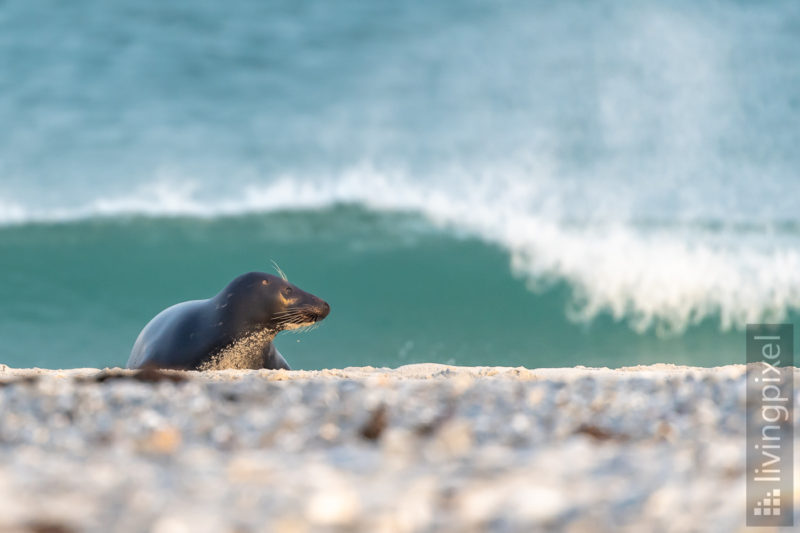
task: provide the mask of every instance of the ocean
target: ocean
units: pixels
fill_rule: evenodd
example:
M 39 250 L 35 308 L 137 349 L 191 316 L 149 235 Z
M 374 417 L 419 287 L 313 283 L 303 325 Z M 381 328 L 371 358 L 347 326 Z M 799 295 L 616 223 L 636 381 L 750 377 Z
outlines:
M 709 366 L 744 362 L 744 324 L 761 321 L 799 322 L 800 298 L 800 3 L 793 1 L 578 1 L 306 2 L 243 0 L 75 2 L 4 0 L 0 6 L 0 362 L 14 367 L 99 367 L 124 365 L 137 334 L 153 315 L 175 302 L 212 296 L 237 274 L 281 266 L 293 283 L 329 301 L 332 314 L 313 332 L 279 334 L 276 344 L 294 368 L 400 365 L 428 361 L 462 365 L 559 366 L 619 366 L 660 362 Z

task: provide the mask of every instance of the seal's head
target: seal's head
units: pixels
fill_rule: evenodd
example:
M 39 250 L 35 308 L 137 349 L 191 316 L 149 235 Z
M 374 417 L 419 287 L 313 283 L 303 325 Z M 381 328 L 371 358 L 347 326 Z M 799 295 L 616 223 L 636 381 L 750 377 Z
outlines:
M 231 305 L 230 311 L 236 315 L 239 321 L 248 323 L 252 328 L 267 329 L 276 333 L 283 330 L 291 330 L 313 325 L 326 317 L 330 311 L 329 304 L 316 296 L 300 289 L 283 278 L 262 272 L 250 272 L 236 278 L 216 297 L 226 303 L 217 305 Z

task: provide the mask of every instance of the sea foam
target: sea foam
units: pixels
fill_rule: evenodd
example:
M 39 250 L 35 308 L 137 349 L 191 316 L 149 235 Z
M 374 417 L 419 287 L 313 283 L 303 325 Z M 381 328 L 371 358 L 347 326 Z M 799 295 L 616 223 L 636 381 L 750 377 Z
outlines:
M 125 216 L 210 218 L 291 210 L 318 210 L 341 204 L 357 205 L 376 212 L 412 212 L 424 217 L 433 227 L 462 236 L 474 237 L 507 250 L 511 269 L 534 291 L 559 281 L 570 285 L 574 297 L 568 314 L 576 321 L 590 321 L 602 312 L 627 322 L 638 332 L 654 329 L 660 333 L 678 333 L 706 319 L 716 317 L 723 329 L 739 328 L 748 322 L 785 320 L 789 311 L 800 308 L 800 239 L 790 232 L 783 234 L 767 224 L 746 230 L 721 223 L 709 228 L 673 220 L 657 225 L 642 224 L 626 216 L 622 207 L 615 217 L 608 215 L 612 210 L 581 205 L 585 216 L 576 219 L 577 210 L 568 206 L 564 187 L 558 188 L 546 180 L 505 179 L 479 175 L 460 182 L 456 176 L 425 182 L 400 173 L 379 172 L 368 167 L 358 167 L 333 178 L 319 179 L 285 175 L 267 183 L 246 185 L 237 195 L 213 198 L 192 181 L 161 181 L 124 196 L 98 198 L 76 206 L 39 210 L 0 199 L 0 223 L 7 226 L 35 223 L 54 223 Z M 604 206 L 604 198 L 597 198 L 597 206 Z

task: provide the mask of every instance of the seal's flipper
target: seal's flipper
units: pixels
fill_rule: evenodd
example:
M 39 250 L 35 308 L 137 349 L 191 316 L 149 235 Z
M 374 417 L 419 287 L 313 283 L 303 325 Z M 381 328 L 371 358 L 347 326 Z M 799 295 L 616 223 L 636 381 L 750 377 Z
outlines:
M 272 342 L 271 342 L 264 352 L 264 368 L 269 369 L 280 369 L 291 370 L 291 369 L 284 357 L 280 353 Z

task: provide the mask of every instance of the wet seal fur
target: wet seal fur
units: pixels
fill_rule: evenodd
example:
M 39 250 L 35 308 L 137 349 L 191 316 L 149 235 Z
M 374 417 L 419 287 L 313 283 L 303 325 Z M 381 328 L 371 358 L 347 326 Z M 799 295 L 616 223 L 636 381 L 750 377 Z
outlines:
M 146 325 L 136 340 L 127 363 L 127 368 L 158 368 L 200 370 L 233 368 L 242 369 L 291 369 L 272 342 L 277 332 L 311 326 L 325 318 L 330 313 L 330 306 L 323 300 L 294 286 L 284 278 L 260 272 L 251 272 L 237 277 L 215 296 L 208 299 L 183 302 L 163 310 Z

